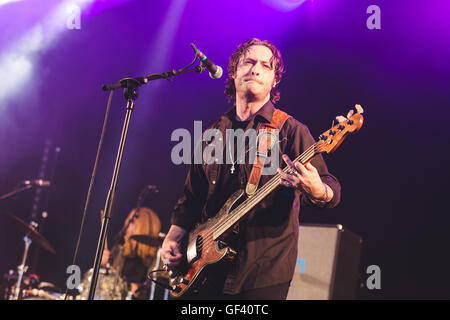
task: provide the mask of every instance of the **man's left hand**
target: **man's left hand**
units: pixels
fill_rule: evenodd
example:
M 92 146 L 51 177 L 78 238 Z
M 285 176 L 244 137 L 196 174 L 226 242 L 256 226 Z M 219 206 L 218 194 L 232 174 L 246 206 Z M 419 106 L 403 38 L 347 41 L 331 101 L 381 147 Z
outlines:
M 326 190 L 327 186 L 323 183 L 320 177 L 316 168 L 308 162 L 305 166 L 298 162 L 294 164 L 288 156 L 285 153 L 282 157 L 285 162 L 290 168 L 294 170 L 294 174 L 289 174 L 283 171 L 279 167 L 277 171 L 281 176 L 280 180 L 280 184 L 287 187 L 292 187 L 300 190 L 305 193 L 311 198 L 317 200 L 328 200 L 332 198 L 329 195 L 327 198 L 327 192 L 331 189 Z

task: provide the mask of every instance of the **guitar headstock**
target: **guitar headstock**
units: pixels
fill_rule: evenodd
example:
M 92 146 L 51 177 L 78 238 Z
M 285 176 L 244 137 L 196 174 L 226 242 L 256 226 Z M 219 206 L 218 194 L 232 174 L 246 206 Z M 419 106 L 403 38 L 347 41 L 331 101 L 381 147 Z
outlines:
M 340 145 L 344 140 L 347 137 L 348 133 L 352 133 L 360 129 L 363 123 L 363 115 L 362 117 L 363 110 L 360 105 L 357 104 L 355 105 L 356 113 L 354 113 L 354 110 L 350 110 L 346 117 L 340 116 L 335 117 L 339 123 L 333 126 L 328 130 L 324 132 L 319 136 L 319 140 L 317 143 L 317 152 L 325 152 L 330 153 L 335 151 Z

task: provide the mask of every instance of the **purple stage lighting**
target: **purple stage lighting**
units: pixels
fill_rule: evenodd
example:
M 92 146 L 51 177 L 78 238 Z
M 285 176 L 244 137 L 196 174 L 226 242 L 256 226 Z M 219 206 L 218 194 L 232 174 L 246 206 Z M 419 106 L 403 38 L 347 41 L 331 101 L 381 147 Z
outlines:
M 287 12 L 287 11 L 291 11 L 297 8 L 305 2 L 307 1 L 305 0 L 262 0 L 262 2 L 272 7 L 277 10 Z

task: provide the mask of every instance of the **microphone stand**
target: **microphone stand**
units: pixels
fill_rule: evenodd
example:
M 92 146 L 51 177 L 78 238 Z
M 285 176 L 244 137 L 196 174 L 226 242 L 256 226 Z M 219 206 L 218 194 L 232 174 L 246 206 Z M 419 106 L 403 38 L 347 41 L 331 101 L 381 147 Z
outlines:
M 107 84 L 102 87 L 103 91 L 114 90 L 120 88 L 124 88 L 124 97 L 127 101 L 126 108 L 126 113 L 113 172 L 110 188 L 108 192 L 104 209 L 104 216 L 98 241 L 93 270 L 88 297 L 88 300 L 93 300 L 98 278 L 99 271 L 107 233 L 116 191 L 117 182 L 122 160 L 132 112 L 135 106 L 135 101 L 138 95 L 137 90 L 140 86 L 156 79 L 164 79 L 171 81 L 177 75 L 192 72 L 200 73 L 205 70 L 205 66 L 201 64 L 192 69 L 186 69 L 194 64 L 198 57 L 196 56 L 192 63 L 179 71 L 173 70 L 159 74 L 150 74 L 145 77 L 129 78 L 125 78 L 113 83 Z

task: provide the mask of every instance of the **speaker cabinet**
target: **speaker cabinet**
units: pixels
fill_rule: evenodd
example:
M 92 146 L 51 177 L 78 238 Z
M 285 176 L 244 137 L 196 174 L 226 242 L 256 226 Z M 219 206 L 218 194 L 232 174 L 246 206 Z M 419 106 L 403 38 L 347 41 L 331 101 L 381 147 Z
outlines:
M 359 236 L 346 229 L 341 225 L 323 225 L 301 224 L 299 230 L 298 256 L 296 269 L 291 283 L 287 298 L 289 300 L 318 300 L 341 299 L 351 299 L 355 298 L 358 282 L 360 255 L 362 240 Z

